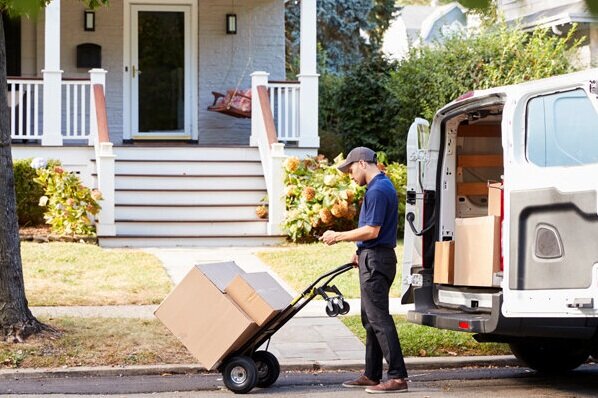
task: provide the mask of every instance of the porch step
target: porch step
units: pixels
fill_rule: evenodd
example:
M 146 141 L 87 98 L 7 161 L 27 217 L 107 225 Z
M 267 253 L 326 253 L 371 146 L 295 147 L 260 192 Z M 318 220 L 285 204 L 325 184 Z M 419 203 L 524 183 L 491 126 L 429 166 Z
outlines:
M 117 159 L 115 163 L 115 173 L 120 174 L 129 175 L 150 174 L 177 175 L 228 175 L 232 174 L 239 175 L 263 175 L 262 163 L 258 160 L 237 160 L 233 161 L 215 160 L 163 160 L 158 162 L 153 160 Z
M 267 194 L 264 176 L 257 148 L 244 147 L 209 147 L 187 146 L 182 147 L 136 146 L 130 147 L 115 147 L 115 222 L 116 236 L 98 236 L 100 245 L 108 247 L 193 246 L 271 245 L 281 243 L 284 237 L 267 235 L 267 220 L 259 219 L 255 213 L 256 208 Z
M 260 203 L 245 203 L 243 204 L 226 204 L 188 205 L 161 205 L 155 204 L 139 205 L 127 205 L 119 204 L 115 206 L 115 215 L 116 219 L 127 219 L 138 220 L 149 219 L 157 221 L 171 221 L 175 222 L 179 220 L 194 221 L 204 221 L 208 220 L 217 221 L 250 220 L 254 219 L 256 207 L 260 206 Z
M 269 246 L 279 245 L 285 241 L 283 236 L 260 235 L 232 236 L 226 235 L 220 236 L 214 235 L 202 236 L 198 235 L 190 236 L 147 236 L 125 235 L 119 235 L 115 237 L 98 237 L 100 246 L 112 248 L 125 247 L 219 247 L 242 246 L 246 247 Z
M 199 206 L 217 203 L 222 203 L 244 205 L 251 203 L 257 203 L 267 196 L 267 191 L 264 189 L 241 189 L 227 190 L 217 189 L 195 190 L 183 190 L 149 189 L 142 190 L 136 189 L 117 189 L 115 192 L 115 199 L 117 206 L 136 205 L 144 206 L 149 205 L 170 205 L 174 206 L 183 205 L 195 205 Z
M 182 170 L 179 175 L 151 174 L 115 174 L 115 189 L 135 189 L 146 190 L 151 189 L 156 190 L 160 189 L 173 190 L 189 190 L 224 189 L 228 190 L 247 189 L 262 190 L 266 188 L 263 174 L 245 175 L 201 175 L 189 174 Z M 186 171 L 185 166 L 180 167 Z
M 176 146 L 152 145 L 146 146 L 115 146 L 113 149 L 117 160 L 130 160 L 173 161 L 171 160 L 186 161 L 200 160 L 203 161 L 244 161 L 248 160 L 260 162 L 259 150 L 255 147 L 241 146 L 206 147 L 195 145 Z
M 164 236 L 175 236 L 214 235 L 234 235 L 238 236 L 251 235 L 266 235 L 267 224 L 266 220 L 245 220 L 241 219 L 216 221 L 217 220 L 201 221 L 175 220 L 165 221 L 146 219 L 142 220 L 120 219 L 115 220 L 117 235 Z

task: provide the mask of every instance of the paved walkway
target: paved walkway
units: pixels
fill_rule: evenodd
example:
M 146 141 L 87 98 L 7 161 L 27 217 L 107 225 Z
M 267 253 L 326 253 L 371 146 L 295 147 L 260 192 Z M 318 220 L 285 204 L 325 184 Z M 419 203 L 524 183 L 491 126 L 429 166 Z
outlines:
M 325 363 L 331 366 L 338 365 L 342 367 L 348 364 L 361 365 L 364 359 L 364 345 L 344 325 L 338 318 L 331 318 L 325 315 L 325 305 L 323 300 L 313 300 L 273 336 L 269 348 L 277 357 L 282 365 L 291 366 L 318 366 Z M 202 264 L 234 260 L 246 272 L 273 272 L 254 253 L 261 250 L 281 250 L 274 248 L 255 248 L 227 247 L 225 248 L 167 249 L 155 248 L 145 250 L 161 260 L 169 276 L 175 284 L 180 282 L 194 264 Z M 153 305 L 137 306 L 129 305 L 125 306 L 95 307 L 91 306 L 77 307 L 32 307 L 34 315 L 92 317 L 127 317 L 152 319 L 157 306 Z M 391 304 L 393 313 L 405 313 L 408 307 L 400 305 L 398 299 L 394 299 Z M 351 306 L 351 314 L 359 314 L 360 308 L 359 299 L 348 300 Z M 294 297 L 298 294 L 274 274 L 273 275 Z

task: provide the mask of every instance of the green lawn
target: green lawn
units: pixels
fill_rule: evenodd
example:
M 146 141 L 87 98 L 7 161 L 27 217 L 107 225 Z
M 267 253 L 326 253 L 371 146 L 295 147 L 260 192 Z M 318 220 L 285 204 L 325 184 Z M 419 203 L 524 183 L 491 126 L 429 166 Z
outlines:
M 342 243 L 331 246 L 327 246 L 322 243 L 311 243 L 313 244 L 291 245 L 281 250 L 271 251 L 265 251 L 257 253 L 258 257 L 293 288 L 298 292 L 302 291 L 308 286 L 320 275 L 334 268 L 349 262 L 355 251 L 355 245 L 351 243 Z M 347 298 L 356 298 L 360 296 L 358 271 L 355 269 L 335 279 L 334 283 Z M 391 297 L 400 297 L 400 290 L 402 258 L 403 248 L 402 241 L 398 241 L 396 250 L 398 261 L 397 274 L 390 293 Z
M 21 249 L 26 295 L 30 306 L 110 305 L 131 304 L 159 304 L 173 287 L 160 261 L 153 255 L 134 250 L 115 249 L 103 249 L 95 245 L 80 243 L 41 243 L 21 242 Z
M 38 368 L 43 367 L 58 368 L 64 366 L 112 366 L 195 363 L 196 361 L 187 350 L 168 329 L 157 320 L 113 318 L 80 318 L 65 317 L 51 319 L 39 318 L 43 322 L 59 330 L 63 335 L 59 338 L 49 338 L 43 335 L 35 335 L 18 344 L 0 341 L 0 368 Z
M 479 343 L 475 341 L 470 333 L 445 330 L 409 323 L 401 316 L 394 316 L 395 323 L 399 336 L 404 356 L 416 356 L 420 357 L 470 355 L 506 355 L 511 354 L 508 344 L 490 343 Z M 365 331 L 363 327 L 359 316 L 346 316 L 340 318 L 343 322 L 361 341 L 365 343 Z

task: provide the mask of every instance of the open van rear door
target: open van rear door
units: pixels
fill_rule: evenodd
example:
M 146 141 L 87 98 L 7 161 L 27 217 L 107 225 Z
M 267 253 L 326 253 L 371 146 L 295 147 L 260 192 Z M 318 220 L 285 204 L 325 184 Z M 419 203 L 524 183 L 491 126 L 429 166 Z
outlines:
M 506 265 L 503 286 L 504 297 L 503 314 L 508 317 L 581 317 L 598 314 L 598 246 L 595 241 L 598 236 L 598 106 L 596 83 L 592 79 L 580 80 L 577 74 L 577 81 L 558 81 L 558 85 L 542 86 L 531 92 L 525 92 L 512 104 L 515 124 L 510 145 L 509 161 L 505 165 L 505 223 L 509 233 L 502 237 Z
M 421 275 L 411 272 L 422 268 L 422 237 L 416 234 L 422 229 L 423 213 L 423 198 L 424 192 L 423 181 L 426 165 L 430 157 L 428 148 L 430 135 L 430 125 L 428 121 L 417 117 L 410 127 L 407 139 L 407 180 L 406 207 L 405 211 L 406 217 L 404 234 L 403 270 L 402 275 L 402 304 L 413 303 L 413 298 L 411 292 L 411 285 L 421 285 Z

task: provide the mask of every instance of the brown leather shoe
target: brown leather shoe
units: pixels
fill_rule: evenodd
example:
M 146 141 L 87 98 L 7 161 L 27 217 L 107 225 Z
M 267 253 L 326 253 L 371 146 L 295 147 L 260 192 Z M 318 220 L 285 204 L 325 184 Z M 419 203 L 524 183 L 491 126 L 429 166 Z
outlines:
M 400 379 L 388 379 L 386 382 L 382 382 L 377 385 L 366 388 L 365 391 L 369 393 L 388 393 L 407 392 L 408 388 L 407 381 L 399 378 Z
M 372 380 L 367 377 L 368 376 L 362 375 L 360 377 L 354 380 L 344 382 L 342 385 L 343 387 L 354 388 L 362 388 L 376 386 L 379 384 L 379 381 Z

